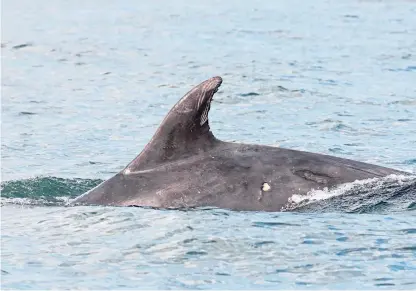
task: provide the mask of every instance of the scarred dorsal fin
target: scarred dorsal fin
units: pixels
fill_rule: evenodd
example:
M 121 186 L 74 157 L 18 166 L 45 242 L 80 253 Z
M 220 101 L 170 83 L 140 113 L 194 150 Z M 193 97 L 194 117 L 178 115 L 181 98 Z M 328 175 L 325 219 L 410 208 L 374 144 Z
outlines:
M 132 172 L 151 168 L 159 164 L 194 155 L 212 148 L 217 141 L 210 130 L 208 119 L 208 115 L 212 99 L 222 82 L 222 78 L 217 76 L 209 79 L 196 86 L 178 101 L 170 111 L 165 118 L 150 141 L 143 150 L 124 170 L 125 175 Z

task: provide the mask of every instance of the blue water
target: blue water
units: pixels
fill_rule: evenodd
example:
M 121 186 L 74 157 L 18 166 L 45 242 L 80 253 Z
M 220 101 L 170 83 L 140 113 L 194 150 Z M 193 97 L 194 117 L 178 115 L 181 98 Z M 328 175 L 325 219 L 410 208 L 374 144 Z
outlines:
M 99 207 L 64 207 L 66 202 L 119 171 L 140 152 L 170 108 L 193 86 L 210 77 L 220 74 L 224 81 L 211 106 L 210 125 L 215 135 L 222 140 L 272 145 L 328 154 L 383 165 L 416 174 L 416 5 L 411 1 L 163 1 L 45 1 L 3 0 L 2 5 L 1 173 L 2 177 L 1 220 L 1 289 L 359 289 L 416 289 L 416 178 L 392 177 L 385 180 L 368 182 L 359 196 L 353 191 L 362 184 L 309 194 L 318 203 L 294 213 L 235 212 L 218 209 L 199 209 L 190 211 Z

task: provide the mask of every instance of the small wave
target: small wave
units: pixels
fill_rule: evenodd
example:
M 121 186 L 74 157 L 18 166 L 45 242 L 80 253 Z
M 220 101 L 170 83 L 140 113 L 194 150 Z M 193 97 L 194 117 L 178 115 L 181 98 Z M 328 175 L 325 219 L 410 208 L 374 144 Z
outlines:
M 78 178 L 70 179 L 66 179 L 55 177 L 36 177 L 30 179 L 6 181 L 1 183 L 1 205 L 9 204 L 28 205 L 62 205 L 66 203 L 70 200 L 87 191 L 103 181 L 99 179 L 82 179 Z
M 238 95 L 242 97 L 256 96 L 261 95 L 255 92 L 249 92 L 247 93 L 242 93 Z
M 26 111 L 21 111 L 23 112 L 19 112 L 19 115 L 37 115 L 37 113 Z
M 376 187 L 381 188 L 385 184 L 389 182 L 396 182 L 402 184 L 403 182 L 415 179 L 416 178 L 411 176 L 397 175 L 393 174 L 382 178 L 374 178 L 359 180 L 341 185 L 332 190 L 326 188 L 322 190 L 314 190 L 310 191 L 307 195 L 299 195 L 295 194 L 290 198 L 290 202 L 299 203 L 306 201 L 312 202 L 314 201 L 327 199 L 332 197 L 341 195 L 349 191 L 353 190 L 357 188 L 368 187 Z
M 304 195 L 300 195 L 296 194 L 291 197 L 283 210 L 290 211 L 327 212 L 335 211 L 361 213 L 401 211 L 406 210 L 412 210 L 412 206 L 416 201 L 416 176 L 412 175 L 390 175 L 385 177 L 360 180 L 349 183 L 343 184 L 332 189 L 325 188 L 321 190 L 313 190 Z
M 52 201 L 52 199 L 38 198 L 40 199 L 22 198 L 7 198 L 1 197 L 0 204 L 0 206 L 9 205 L 9 204 L 27 206 L 61 206 L 65 205 L 71 201 L 74 198 L 65 196 L 60 196 L 62 197 L 54 197 Z
M 30 47 L 33 46 L 33 43 L 27 42 L 29 43 L 18 44 L 20 45 L 14 45 L 12 48 L 12 49 L 17 50 L 24 48 Z

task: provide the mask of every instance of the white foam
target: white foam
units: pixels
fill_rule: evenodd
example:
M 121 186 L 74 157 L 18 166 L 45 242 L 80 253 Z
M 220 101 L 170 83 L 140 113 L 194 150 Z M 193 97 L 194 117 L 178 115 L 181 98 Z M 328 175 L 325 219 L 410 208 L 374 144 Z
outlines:
M 327 188 L 320 190 L 316 190 L 314 189 L 308 192 L 306 195 L 296 194 L 289 198 L 288 202 L 291 203 L 298 204 L 302 202 L 307 204 L 318 201 L 341 195 L 351 190 L 363 187 L 369 188 L 376 189 L 383 187 L 387 183 L 398 183 L 399 186 L 405 182 L 416 179 L 416 176 L 413 175 L 409 176 L 392 174 L 388 176 L 380 178 L 373 178 L 361 180 L 357 180 L 353 182 L 349 183 L 342 184 L 330 190 Z

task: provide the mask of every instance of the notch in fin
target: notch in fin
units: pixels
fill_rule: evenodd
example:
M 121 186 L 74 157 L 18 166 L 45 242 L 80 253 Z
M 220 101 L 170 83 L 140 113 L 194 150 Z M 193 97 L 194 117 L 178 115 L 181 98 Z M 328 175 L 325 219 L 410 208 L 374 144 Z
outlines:
M 173 107 L 166 116 L 149 142 L 138 156 L 124 169 L 124 173 L 126 173 L 148 169 L 163 163 L 197 154 L 207 150 L 213 146 L 217 141 L 210 130 L 208 116 L 212 99 L 215 94 L 222 83 L 222 77 L 216 76 L 205 81 L 196 86 L 181 98 Z

